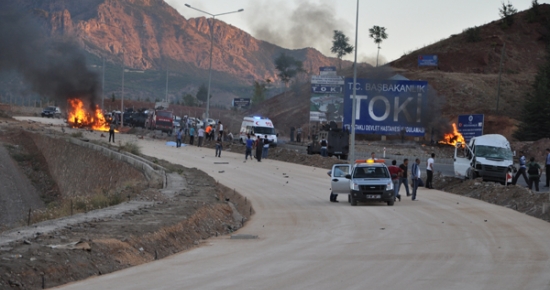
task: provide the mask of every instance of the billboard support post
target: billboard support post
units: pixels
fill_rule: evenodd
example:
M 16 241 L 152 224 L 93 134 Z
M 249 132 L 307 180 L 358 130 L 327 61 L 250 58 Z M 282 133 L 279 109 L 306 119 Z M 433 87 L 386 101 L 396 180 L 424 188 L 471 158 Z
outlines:
M 357 0 L 356 17 L 355 37 L 354 60 L 353 84 L 352 110 L 351 130 L 350 139 L 351 137 L 350 146 L 350 159 L 349 157 L 350 164 L 354 164 L 352 163 L 355 162 L 355 129 L 356 107 L 356 91 L 357 69 L 357 55 L 358 33 L 358 26 L 359 4 L 359 0 Z

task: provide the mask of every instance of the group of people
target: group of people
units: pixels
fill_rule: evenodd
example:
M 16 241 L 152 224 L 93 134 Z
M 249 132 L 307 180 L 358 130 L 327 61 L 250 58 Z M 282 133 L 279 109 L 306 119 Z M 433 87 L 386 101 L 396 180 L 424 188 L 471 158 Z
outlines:
M 539 192 L 539 186 L 540 178 L 542 175 L 543 170 L 540 165 L 536 162 L 534 157 L 530 157 L 529 163 L 526 162 L 524 151 L 520 151 L 519 168 L 512 180 L 512 184 L 515 185 L 517 182 L 520 176 L 522 176 L 527 184 L 529 189 L 532 190 L 534 185 L 536 191 Z M 548 174 L 550 167 L 550 148 L 546 148 L 546 153 L 547 151 L 545 163 L 546 177 L 546 182 L 545 187 L 549 187 L 550 183 L 550 174 Z
M 246 148 L 245 153 L 245 163 L 250 155 L 251 161 L 253 157 L 252 152 L 255 149 L 255 154 L 254 159 L 255 157 L 259 163 L 263 159 L 267 158 L 270 145 L 274 140 L 269 140 L 266 134 L 262 139 L 259 135 L 256 140 L 252 139 L 251 135 L 247 133 L 247 138 L 245 144 Z
M 421 178 L 420 159 L 416 158 L 414 163 L 412 164 L 410 174 L 412 191 L 409 190 L 408 176 L 409 176 L 408 168 L 409 159 L 404 159 L 402 164 L 397 166 L 397 160 L 392 160 L 392 165 L 388 166 L 392 180 L 394 191 L 394 198 L 401 201 L 401 196 L 399 193 L 402 183 L 405 188 L 407 197 L 411 196 L 412 201 L 417 201 L 417 191 L 418 187 L 423 186 L 428 189 L 433 189 L 433 175 L 435 158 L 435 154 L 433 152 L 426 162 L 426 170 L 427 176 L 425 186 Z
M 212 125 L 208 125 L 206 128 L 200 127 L 197 129 L 189 123 L 184 121 L 180 127 L 177 133 L 176 138 L 176 147 L 181 147 L 182 142 L 188 133 L 189 137 L 189 144 L 194 146 L 195 137 L 197 137 L 197 146 L 202 147 L 205 138 L 206 136 L 206 141 L 214 140 L 215 135 L 215 129 Z M 223 124 L 219 120 L 217 128 L 218 132 L 216 140 L 216 146 L 215 157 L 221 157 L 221 152 L 223 148 L 224 129 Z

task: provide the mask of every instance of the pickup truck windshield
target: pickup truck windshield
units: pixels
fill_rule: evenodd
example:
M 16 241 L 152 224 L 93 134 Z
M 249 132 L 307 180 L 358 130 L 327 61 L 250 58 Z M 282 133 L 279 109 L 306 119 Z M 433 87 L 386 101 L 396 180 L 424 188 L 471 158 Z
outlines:
M 382 167 L 357 167 L 354 172 L 353 177 L 354 178 L 390 178 L 389 173 L 386 168 Z
M 274 128 L 266 127 L 254 127 L 254 133 L 257 134 L 270 135 L 274 135 L 275 133 Z
M 488 159 L 499 160 L 510 160 L 510 161 L 514 158 L 510 149 L 506 148 L 487 146 L 475 146 L 475 155 L 478 157 L 483 157 Z

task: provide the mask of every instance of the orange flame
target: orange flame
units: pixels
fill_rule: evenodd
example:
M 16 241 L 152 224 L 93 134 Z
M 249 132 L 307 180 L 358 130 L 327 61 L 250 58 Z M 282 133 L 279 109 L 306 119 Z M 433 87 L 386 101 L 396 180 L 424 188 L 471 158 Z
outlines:
M 73 124 L 73 127 L 88 127 L 94 130 L 99 131 L 109 131 L 109 125 L 102 112 L 100 108 L 96 105 L 95 112 L 90 112 L 85 108 L 83 103 L 80 99 L 74 98 L 70 98 L 68 102 L 70 106 L 68 114 L 68 122 Z
M 453 133 L 448 133 L 444 135 L 443 140 L 439 141 L 438 143 L 442 144 L 446 144 L 455 146 L 458 142 L 459 143 L 465 144 L 465 140 L 462 135 L 462 134 L 458 132 L 457 128 L 455 123 L 452 124 L 453 129 Z

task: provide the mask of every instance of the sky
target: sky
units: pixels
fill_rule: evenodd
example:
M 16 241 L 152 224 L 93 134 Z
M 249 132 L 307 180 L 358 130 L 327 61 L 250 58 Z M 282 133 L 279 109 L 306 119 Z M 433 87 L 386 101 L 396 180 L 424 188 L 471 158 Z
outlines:
M 351 45 L 355 45 L 356 0 L 172 0 L 164 0 L 187 19 L 207 15 L 184 6 L 186 4 L 212 14 L 219 14 L 244 9 L 243 12 L 218 16 L 218 19 L 244 30 L 256 38 L 267 41 L 285 48 L 294 49 L 313 47 L 328 56 L 334 56 L 331 51 L 333 30 L 339 30 L 349 37 Z M 358 62 L 368 62 L 372 64 L 376 63 L 377 46 L 369 36 L 368 30 L 375 25 L 385 27 L 388 38 L 382 42 L 379 59 L 381 63 L 389 62 L 420 48 L 459 33 L 465 29 L 475 26 L 480 26 L 499 19 L 499 9 L 504 1 L 498 0 L 396 0 L 373 1 L 359 0 L 359 14 L 357 56 Z M 510 2 L 519 12 L 530 8 L 532 0 L 511 0 Z M 353 60 L 354 53 L 347 55 L 344 59 Z M 550 0 L 537 0 L 541 4 L 549 4 Z

